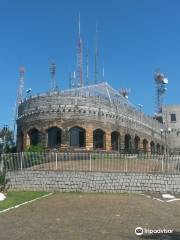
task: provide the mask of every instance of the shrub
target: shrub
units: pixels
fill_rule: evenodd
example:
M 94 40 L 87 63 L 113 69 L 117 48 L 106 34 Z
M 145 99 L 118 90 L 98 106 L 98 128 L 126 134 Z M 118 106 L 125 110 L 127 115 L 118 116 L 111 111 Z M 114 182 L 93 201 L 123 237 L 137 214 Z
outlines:
M 43 146 L 39 145 L 30 145 L 32 146 L 28 146 L 25 150 L 25 152 L 44 152 L 45 150 L 45 148 Z
M 3 192 L 7 190 L 8 188 L 7 184 L 9 181 L 10 180 L 6 178 L 6 172 L 7 171 L 4 170 L 0 171 L 0 192 Z

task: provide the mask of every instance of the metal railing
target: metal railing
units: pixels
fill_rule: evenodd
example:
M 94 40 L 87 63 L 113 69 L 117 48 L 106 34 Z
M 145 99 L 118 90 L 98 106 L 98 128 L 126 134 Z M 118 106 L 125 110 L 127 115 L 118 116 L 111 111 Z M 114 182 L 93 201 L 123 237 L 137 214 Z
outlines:
M 167 155 L 147 154 L 143 153 L 135 154 L 130 154 L 110 152 L 44 152 L 38 153 L 32 152 L 22 152 L 22 153 L 0 154 L 0 171 L 4 168 L 8 171 L 27 170 L 32 171 L 37 170 L 41 170 L 68 171 L 88 171 L 111 172 L 128 172 L 151 173 L 163 173 L 180 174 L 180 155 Z

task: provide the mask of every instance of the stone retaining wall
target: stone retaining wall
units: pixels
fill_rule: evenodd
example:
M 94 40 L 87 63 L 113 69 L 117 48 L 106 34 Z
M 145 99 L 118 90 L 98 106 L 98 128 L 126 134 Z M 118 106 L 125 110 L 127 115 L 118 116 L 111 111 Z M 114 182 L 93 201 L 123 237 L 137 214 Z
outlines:
M 164 174 L 155 174 L 133 173 L 92 172 L 76 172 L 66 171 L 62 172 L 56 171 L 19 171 L 15 172 L 9 172 L 7 176 L 10 180 L 10 190 L 33 190 L 37 191 L 41 190 L 46 191 L 56 191 L 67 192 L 71 191 L 92 192 L 161 192 L 180 193 L 180 175 Z

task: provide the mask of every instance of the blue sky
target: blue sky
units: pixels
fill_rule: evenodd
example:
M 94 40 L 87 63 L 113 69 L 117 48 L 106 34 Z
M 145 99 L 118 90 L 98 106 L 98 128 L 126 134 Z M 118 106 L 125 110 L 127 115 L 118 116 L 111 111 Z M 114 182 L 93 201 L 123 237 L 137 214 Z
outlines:
M 76 48 L 77 40 L 78 12 L 81 12 L 81 32 L 84 46 L 89 45 L 90 57 L 90 65 L 91 77 L 93 77 L 93 59 L 95 39 L 95 27 L 98 23 L 99 61 L 99 65 L 105 67 L 105 79 L 115 88 L 125 87 L 131 88 L 130 101 L 136 105 L 140 103 L 144 105 L 144 111 L 149 114 L 154 114 L 155 96 L 155 89 L 153 77 L 154 72 L 158 67 L 166 74 L 169 80 L 168 91 L 165 99 L 165 103 L 170 104 L 176 104 L 180 102 L 179 94 L 180 84 L 180 13 L 180 1 L 176 0 L 95 0 L 88 1 L 84 0 L 13 0 L 0 0 L 0 85 L 1 89 L 0 100 L 0 127 L 4 124 L 12 125 L 13 116 L 13 109 L 15 102 L 17 92 L 19 72 L 18 71 L 21 65 L 25 66 L 26 71 L 25 78 L 25 89 L 32 88 L 33 94 L 46 91 L 50 88 L 50 76 L 48 66 L 48 59 L 51 58 L 56 62 L 57 68 L 57 77 L 59 87 L 63 89 L 68 87 L 68 81 L 69 71 L 74 70 L 76 63 Z

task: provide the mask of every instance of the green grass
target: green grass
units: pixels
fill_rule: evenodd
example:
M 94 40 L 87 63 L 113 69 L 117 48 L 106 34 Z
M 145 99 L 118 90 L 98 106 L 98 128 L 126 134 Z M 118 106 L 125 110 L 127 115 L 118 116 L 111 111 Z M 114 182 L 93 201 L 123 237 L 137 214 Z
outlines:
M 28 201 L 32 200 L 39 197 L 43 196 L 47 194 L 47 192 L 28 192 L 30 191 L 26 192 L 25 191 L 23 192 L 8 192 L 6 196 L 6 199 L 4 201 L 0 201 L 0 211 L 14 206 L 22 203 Z

